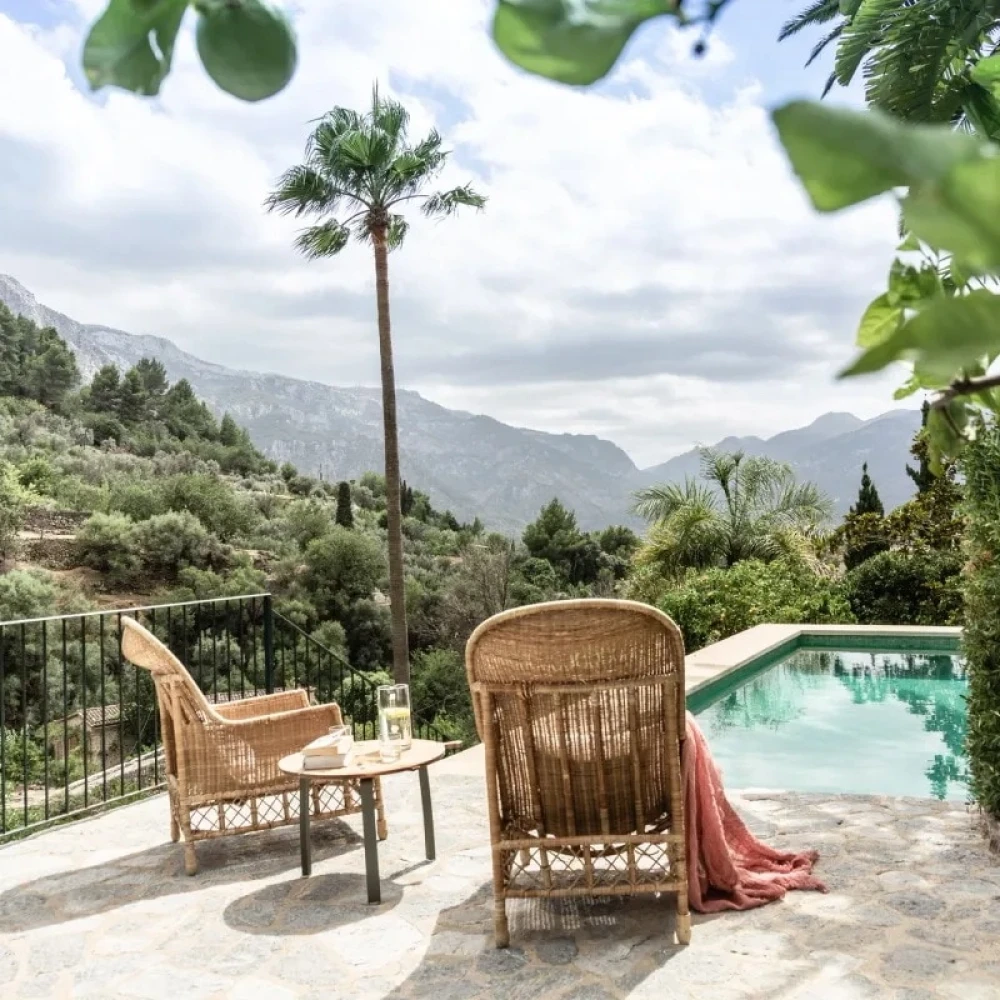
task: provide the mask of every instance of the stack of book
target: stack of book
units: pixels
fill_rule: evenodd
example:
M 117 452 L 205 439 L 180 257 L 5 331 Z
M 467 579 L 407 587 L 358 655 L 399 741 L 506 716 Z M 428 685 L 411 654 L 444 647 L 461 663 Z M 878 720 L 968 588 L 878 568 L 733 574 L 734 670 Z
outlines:
M 353 748 L 353 737 L 349 732 L 331 735 L 325 735 L 313 741 L 302 750 L 303 764 L 304 769 L 328 769 L 345 767 L 350 761 Z

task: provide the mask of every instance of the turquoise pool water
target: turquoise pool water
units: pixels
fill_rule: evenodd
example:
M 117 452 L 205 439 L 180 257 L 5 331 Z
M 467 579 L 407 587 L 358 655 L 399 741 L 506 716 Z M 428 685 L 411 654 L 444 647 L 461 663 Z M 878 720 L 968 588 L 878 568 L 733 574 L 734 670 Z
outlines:
M 798 648 L 772 664 L 740 671 L 741 679 L 701 696 L 702 706 L 692 704 L 729 788 L 777 788 L 797 791 L 931 797 L 962 800 L 967 797 L 968 770 L 964 752 L 966 725 L 966 682 L 964 662 L 954 650 L 845 650 Z

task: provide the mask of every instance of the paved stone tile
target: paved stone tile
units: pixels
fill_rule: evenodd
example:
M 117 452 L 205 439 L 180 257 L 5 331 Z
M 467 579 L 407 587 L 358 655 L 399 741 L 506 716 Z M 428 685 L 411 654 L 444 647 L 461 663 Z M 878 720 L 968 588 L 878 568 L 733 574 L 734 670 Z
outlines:
M 200 845 L 201 874 L 185 877 L 179 848 L 167 842 L 166 803 L 158 797 L 0 849 L 0 998 L 98 998 L 102 1000 L 315 1000 L 347 996 L 356 1000 L 701 1000 L 1000 1000 L 1000 962 L 995 958 L 1000 929 L 1000 864 L 987 851 L 970 813 L 953 805 L 913 799 L 815 796 L 758 791 L 733 796 L 752 828 L 785 847 L 817 847 L 830 894 L 792 893 L 782 902 L 755 911 L 695 917 L 692 946 L 675 945 L 671 900 L 517 901 L 509 906 L 513 947 L 503 952 L 493 948 L 490 858 L 481 779 L 456 772 L 434 778 L 439 860 L 424 862 L 417 782 L 404 775 L 385 782 L 391 838 L 380 846 L 384 902 L 367 905 L 359 824 L 356 819 L 316 826 L 313 877 L 299 876 L 297 831 L 291 829 Z

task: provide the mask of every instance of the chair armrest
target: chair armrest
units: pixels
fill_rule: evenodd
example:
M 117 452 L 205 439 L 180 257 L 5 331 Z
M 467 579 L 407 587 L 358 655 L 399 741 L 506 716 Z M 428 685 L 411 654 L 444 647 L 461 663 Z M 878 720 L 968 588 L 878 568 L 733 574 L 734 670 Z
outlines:
M 216 712 L 225 719 L 230 720 L 250 719 L 309 707 L 308 693 L 303 689 L 287 691 L 241 699 L 212 705 Z
M 448 754 L 460 751 L 464 745 L 463 740 L 452 740 L 444 742 L 445 749 Z

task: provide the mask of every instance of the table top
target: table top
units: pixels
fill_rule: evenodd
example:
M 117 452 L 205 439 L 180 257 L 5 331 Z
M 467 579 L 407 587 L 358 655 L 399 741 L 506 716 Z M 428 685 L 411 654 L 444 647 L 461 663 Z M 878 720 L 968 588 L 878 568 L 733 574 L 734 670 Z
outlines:
M 409 750 L 403 752 L 397 760 L 388 762 L 381 761 L 378 741 L 361 741 L 354 744 L 353 753 L 349 764 L 341 768 L 319 769 L 304 769 L 302 753 L 295 753 L 281 759 L 278 764 L 279 769 L 285 773 L 321 779 L 352 779 L 370 778 L 419 768 L 445 756 L 446 748 L 444 744 L 436 741 L 414 739 Z

